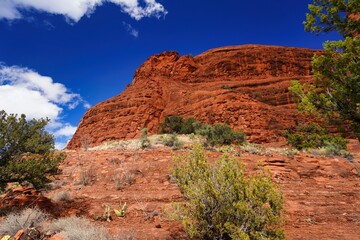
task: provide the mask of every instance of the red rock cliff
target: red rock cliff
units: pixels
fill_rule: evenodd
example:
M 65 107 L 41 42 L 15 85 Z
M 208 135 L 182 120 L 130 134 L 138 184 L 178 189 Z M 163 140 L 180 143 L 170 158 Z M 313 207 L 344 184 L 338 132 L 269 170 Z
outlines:
M 193 116 L 198 120 L 209 123 L 226 122 L 237 130 L 243 130 L 251 141 L 262 142 L 278 141 L 281 131 L 294 125 L 298 115 L 291 101 L 291 96 L 288 91 L 290 80 L 297 79 L 303 81 L 311 81 L 311 60 L 316 50 L 272 46 L 251 45 L 224 47 L 210 50 L 195 57 L 187 56 L 181 56 L 176 52 L 165 52 L 151 57 L 136 71 L 132 84 L 122 93 L 89 109 L 82 119 L 74 136 L 67 146 L 68 150 L 80 147 L 80 136 L 90 135 L 94 145 L 106 141 L 139 137 L 141 129 L 146 127 L 150 133 L 156 133 L 159 129 L 159 123 L 168 115 L 181 115 L 185 117 Z

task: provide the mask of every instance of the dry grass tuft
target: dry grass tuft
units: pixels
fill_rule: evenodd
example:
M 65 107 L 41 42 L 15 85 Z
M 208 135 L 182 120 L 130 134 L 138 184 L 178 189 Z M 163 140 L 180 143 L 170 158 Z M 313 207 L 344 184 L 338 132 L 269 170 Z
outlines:
M 69 240 L 111 240 L 113 239 L 103 227 L 96 226 L 92 224 L 88 220 L 76 217 L 67 217 L 56 220 L 50 227 L 50 230 L 59 233 L 64 239 Z
M 48 215 L 40 210 L 35 208 L 29 208 L 15 213 L 11 213 L 6 216 L 3 222 L 1 222 L 0 227 L 0 235 L 8 235 L 12 236 L 15 235 L 18 231 L 24 228 L 33 227 L 37 228 L 38 227 L 45 221 L 48 219 Z

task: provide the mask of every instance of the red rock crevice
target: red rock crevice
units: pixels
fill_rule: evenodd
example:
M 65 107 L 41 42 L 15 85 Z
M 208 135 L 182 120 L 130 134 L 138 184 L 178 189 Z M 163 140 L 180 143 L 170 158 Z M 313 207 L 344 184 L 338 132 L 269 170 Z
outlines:
M 140 136 L 141 129 L 146 127 L 151 134 L 159 131 L 159 123 L 168 115 L 181 115 L 185 117 L 193 116 L 198 120 L 209 123 L 226 122 L 238 130 L 243 130 L 251 141 L 263 142 L 278 141 L 282 131 L 294 125 L 296 120 L 299 116 L 291 101 L 291 96 L 287 90 L 291 80 L 312 81 L 311 70 L 311 59 L 317 51 L 313 50 L 285 47 L 254 45 L 245 45 L 213 49 L 194 57 L 190 56 L 180 56 L 177 52 L 171 51 L 158 54 L 151 57 L 141 66 L 137 69 L 132 83 L 120 94 L 94 106 L 84 115 L 74 136 L 67 146 L 68 150 L 81 147 L 81 136 L 90 135 L 94 145 L 105 141 L 121 139 L 128 139 Z

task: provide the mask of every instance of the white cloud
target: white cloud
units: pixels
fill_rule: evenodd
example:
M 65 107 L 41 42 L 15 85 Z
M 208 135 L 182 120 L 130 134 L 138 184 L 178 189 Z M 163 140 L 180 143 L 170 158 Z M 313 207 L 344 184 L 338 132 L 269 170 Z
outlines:
M 123 22 L 123 25 L 127 32 L 131 35 L 136 38 L 139 36 L 139 32 L 135 29 L 134 30 L 133 26 L 125 22 Z
M 75 108 L 77 105 L 82 104 L 84 108 L 89 108 L 90 104 L 83 100 L 80 95 L 71 92 L 62 84 L 54 82 L 52 78 L 47 76 L 43 76 L 33 70 L 16 66 L 11 66 L 11 67 L 0 64 L 0 110 L 4 110 L 8 113 L 21 114 L 25 114 L 28 119 L 37 118 L 48 118 L 52 120 L 47 127 L 48 131 L 54 134 L 57 139 L 59 138 L 67 140 L 70 139 L 77 128 L 62 120 L 62 114 L 65 108 L 70 110 Z
M 7 0 L 2 0 L 4 1 L 0 1 L 0 19 L 3 18 L 12 20 L 13 19 L 17 19 L 21 18 L 21 15 L 17 9 L 13 1 Z
M 43 117 L 47 117 L 51 119 L 57 118 L 61 112 L 61 108 L 60 108 L 55 104 L 49 101 L 37 91 L 25 88 L 21 86 L 1 85 L 0 88 L 0 109 L 4 110 L 8 113 L 15 113 L 19 114 L 24 113 L 29 119 Z
M 71 109 L 75 108 L 81 102 L 87 105 L 85 101 L 81 97 L 79 94 L 71 93 L 63 84 L 59 83 L 55 83 L 52 78 L 47 76 L 43 76 L 36 72 L 30 69 L 16 66 L 11 67 L 0 65 L 0 84 L 6 86 L 12 86 L 12 91 L 18 90 L 31 92 L 36 93 L 41 96 L 42 99 L 52 104 L 63 105 L 61 106 L 67 105 Z
M 128 14 L 133 18 L 137 20 L 146 17 L 158 17 L 165 16 L 167 12 L 164 6 L 154 0 L 132 0 L 0 0 L 0 19 L 4 19 L 13 20 L 22 18 L 25 12 L 31 10 L 35 10 L 64 16 L 72 21 L 77 22 L 85 15 L 89 16 L 94 12 L 97 7 L 107 2 L 113 3 L 119 6 L 124 13 Z
M 69 124 L 66 124 L 66 125 L 59 129 L 54 132 L 54 136 L 57 137 L 72 137 L 75 132 L 77 128 L 78 127 L 75 127 Z

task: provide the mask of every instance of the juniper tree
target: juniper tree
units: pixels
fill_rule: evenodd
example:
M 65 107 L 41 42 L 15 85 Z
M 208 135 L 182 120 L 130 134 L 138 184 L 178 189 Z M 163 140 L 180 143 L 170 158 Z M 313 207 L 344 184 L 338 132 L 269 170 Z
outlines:
M 36 187 L 41 187 L 47 182 L 49 182 L 48 176 L 58 172 L 58 163 L 64 159 L 66 155 L 60 154 L 56 154 L 54 150 L 54 137 L 45 130 L 45 127 L 49 121 L 48 119 L 31 120 L 27 120 L 25 115 L 23 114 L 19 117 L 15 114 L 8 115 L 5 111 L 0 111 L 0 189 L 4 188 L 8 182 L 30 183 Z
M 356 0 L 314 0 L 313 4 L 309 5 L 309 13 L 306 14 L 306 21 L 304 22 L 305 30 L 317 34 L 324 32 L 337 31 L 344 39 L 337 41 L 328 41 L 324 43 L 324 52 L 314 56 L 312 63 L 312 70 L 316 82 L 312 85 L 301 84 L 297 81 L 293 81 L 290 89 L 298 98 L 298 109 L 310 113 L 316 113 L 323 117 L 330 119 L 340 119 L 342 123 L 346 123 L 350 125 L 355 136 L 360 140 L 360 38 L 360 20 L 359 16 L 360 10 L 360 1 Z

